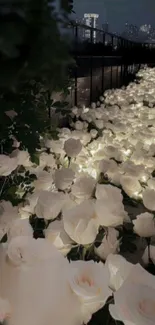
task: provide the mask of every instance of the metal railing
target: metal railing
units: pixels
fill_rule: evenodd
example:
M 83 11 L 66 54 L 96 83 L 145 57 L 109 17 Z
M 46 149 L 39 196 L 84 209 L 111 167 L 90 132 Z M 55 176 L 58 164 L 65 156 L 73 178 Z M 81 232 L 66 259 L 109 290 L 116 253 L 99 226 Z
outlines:
M 89 79 L 89 87 L 87 81 L 87 94 L 89 89 L 89 103 L 96 99 L 100 95 L 108 88 L 117 88 L 127 84 L 131 80 L 133 79 L 136 73 L 143 64 L 152 63 L 155 61 L 155 44 L 135 42 L 125 39 L 120 36 L 106 32 L 102 30 L 84 25 L 80 24 L 72 23 L 68 26 L 70 29 L 72 34 L 72 38 L 70 51 L 75 60 L 76 65 L 71 72 L 71 76 L 74 81 L 74 103 L 77 107 L 79 100 L 78 96 L 80 92 L 78 83 L 81 78 Z M 95 92 L 94 86 L 96 77 L 98 77 L 98 82 L 97 91 Z

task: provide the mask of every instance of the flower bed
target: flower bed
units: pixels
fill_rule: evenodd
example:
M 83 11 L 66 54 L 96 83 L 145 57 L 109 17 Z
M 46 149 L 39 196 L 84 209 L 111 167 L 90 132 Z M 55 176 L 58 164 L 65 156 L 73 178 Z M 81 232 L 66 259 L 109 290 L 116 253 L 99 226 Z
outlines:
M 155 69 L 146 68 L 138 73 L 138 80 L 125 88 L 106 91 L 97 104 L 93 103 L 90 108 L 73 108 L 68 116 L 69 126 L 57 129 L 58 138 L 54 140 L 49 132 L 40 137 L 40 146 L 32 157 L 20 142 L 20 132 L 13 134 L 17 118 L 15 110 L 6 112 L 7 120 L 13 122 L 7 124 L 10 131 L 14 149 L 11 153 L 3 152 L 0 156 L 1 195 L 0 214 L 1 263 L 0 268 L 1 277 L 0 296 L 0 321 L 8 320 L 8 324 L 19 325 L 44 325 L 53 324 L 61 325 L 100 324 L 155 325 L 155 248 L 154 244 L 155 232 L 155 124 Z

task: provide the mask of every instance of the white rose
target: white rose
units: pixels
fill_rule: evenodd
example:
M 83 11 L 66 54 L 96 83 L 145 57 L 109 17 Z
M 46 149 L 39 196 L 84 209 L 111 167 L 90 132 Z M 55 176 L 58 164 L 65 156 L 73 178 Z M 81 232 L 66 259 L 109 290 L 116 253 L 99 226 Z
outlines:
M 0 254 L 1 262 L 1 278 L 2 284 L 1 289 L 3 296 L 8 298 L 12 308 L 11 319 L 9 320 L 9 324 L 24 325 L 35 325 L 50 324 L 51 320 L 53 324 L 75 325 L 80 324 L 79 319 L 81 317 L 80 310 L 80 303 L 71 290 L 68 284 L 68 273 L 69 263 L 67 259 L 63 257 L 61 253 L 49 242 L 45 239 L 37 239 L 37 240 L 28 238 L 26 242 L 26 237 L 15 237 L 9 245 L 8 256 L 4 253 L 4 258 Z M 60 310 L 57 308 L 59 303 L 61 306 Z M 70 309 L 71 309 L 69 313 L 65 312 Z M 52 273 L 52 278 L 50 278 Z
M 122 285 L 125 280 L 131 271 L 134 266 L 134 265 L 128 262 L 125 258 L 120 255 L 111 254 L 107 257 L 105 265 L 108 268 L 110 275 L 109 287 L 114 291 L 119 289 Z
M 102 241 L 100 246 L 94 248 L 95 253 L 103 260 L 106 260 L 109 254 L 114 254 L 119 252 L 120 241 L 117 239 L 119 235 L 119 232 L 113 228 L 108 228 L 108 232 L 107 236 L 106 233 Z
M 99 129 L 103 129 L 104 125 L 104 124 L 103 120 L 96 120 L 94 121 L 97 128 Z
M 97 221 L 99 225 L 106 227 L 115 227 L 119 225 L 122 225 L 124 220 L 126 217 L 126 213 L 124 210 L 124 209 L 123 205 L 117 204 L 117 202 L 113 202 L 101 199 L 102 200 L 96 200 L 95 205 L 95 212 L 97 217 Z
M 69 210 L 63 212 L 63 216 L 64 228 L 66 232 L 72 240 L 79 244 L 84 245 L 91 244 L 95 239 L 98 232 L 98 226 L 96 222 L 96 216 L 94 210 L 93 203 L 90 201 L 85 201 L 82 203 L 74 207 Z
M 83 132 L 81 136 L 81 139 L 80 140 L 83 146 L 85 146 L 91 141 L 91 137 L 90 132 L 89 134 L 86 130 L 86 132 Z
M 47 139 L 45 142 L 45 147 L 49 148 L 51 152 L 54 152 L 56 154 L 61 154 L 61 155 L 65 154 L 63 149 L 64 143 L 64 141 L 62 140 L 53 140 Z
M 111 168 L 118 170 L 117 169 L 117 163 L 113 160 L 106 160 L 104 159 L 100 161 L 100 165 L 99 166 L 100 172 L 105 173 L 103 174 L 107 173 L 107 171 Z
M 80 121 L 76 121 L 75 124 L 75 129 L 78 130 L 83 130 L 84 126 L 83 122 Z
M 17 149 L 13 151 L 10 156 L 12 158 L 17 158 L 18 165 L 21 165 L 25 167 L 29 167 L 32 166 L 32 162 L 30 160 L 30 156 L 28 152 L 26 151 L 22 151 L 18 149 Z
M 87 131 L 88 125 L 88 124 L 85 120 L 83 123 L 83 129 Z
M 97 134 L 98 136 L 98 131 L 95 129 L 91 129 L 90 132 L 90 134 L 92 138 L 96 138 Z
M 29 222 L 29 219 L 17 219 L 13 221 L 10 225 L 8 232 L 7 231 L 8 241 L 10 241 L 13 237 L 22 236 L 28 236 L 33 237 L 33 230 Z
M 126 280 L 123 284 L 119 290 L 114 293 L 114 300 L 115 304 L 109 306 L 110 313 L 113 318 L 117 320 L 122 322 L 127 325 L 129 324 L 138 325 L 155 325 L 155 307 L 154 309 L 155 301 L 155 284 L 154 277 L 143 269 L 140 265 L 136 265 L 130 273 Z
M 85 176 L 77 178 L 74 184 L 71 188 L 71 191 L 74 196 L 80 199 L 89 199 L 92 195 L 96 184 L 96 180 L 93 177 L 89 176 Z
M 147 183 L 147 184 L 149 188 L 155 190 L 155 178 L 151 178 L 153 179 L 149 179 Z
M 147 212 L 141 214 L 137 216 L 136 215 L 136 219 L 132 221 L 134 225 L 134 232 L 138 234 L 141 237 L 150 237 L 155 235 L 155 224 L 154 215 Z
M 110 181 L 114 184 L 118 186 L 119 184 L 120 186 L 121 171 L 119 166 L 116 167 L 118 168 L 113 167 L 109 168 L 106 174 L 106 175 Z
M 154 211 L 155 209 L 155 190 L 151 189 L 146 189 L 143 193 L 143 203 L 146 208 L 152 211 Z
M 120 178 L 120 182 L 123 189 L 126 194 L 130 197 L 136 197 L 141 193 L 142 189 L 142 188 L 139 182 L 136 178 L 128 176 L 123 176 Z
M 53 187 L 53 176 L 52 174 L 45 171 L 39 171 L 37 174 L 37 181 L 36 179 L 33 183 L 33 185 L 37 191 L 40 190 L 51 190 Z
M 43 238 L 34 239 L 29 236 L 20 236 L 16 237 L 13 237 L 8 244 L 7 250 L 7 254 L 9 258 L 13 264 L 18 266 L 23 264 L 27 264 L 31 265 L 47 260 L 53 259 L 53 258 L 58 256 L 60 258 L 61 253 L 59 253 L 52 243 Z
M 17 207 L 13 207 L 11 203 L 12 202 L 2 200 L 0 203 L 0 239 L 7 233 L 12 222 L 14 220 L 18 217 L 18 211 Z
M 57 220 L 53 222 L 52 222 L 44 232 L 45 236 L 46 239 L 52 242 L 55 247 L 65 256 L 67 255 L 72 248 L 73 244 L 73 242 L 66 232 L 65 232 L 63 223 L 61 220 Z
M 8 156 L 4 155 L 0 155 L 0 176 L 7 176 L 9 175 L 17 168 L 18 164 L 17 158 L 11 158 Z
M 42 153 L 41 154 L 39 158 L 39 165 L 44 168 L 44 167 L 48 166 L 52 168 L 55 168 L 56 166 L 55 160 L 52 154 L 48 154 L 44 152 Z
M 71 193 L 67 194 L 69 193 L 65 193 L 65 199 L 62 210 L 62 214 L 64 211 L 67 211 L 73 207 L 75 207 L 77 204 L 76 200 L 74 198 Z
M 47 220 L 51 220 L 57 218 L 62 209 L 65 202 L 66 197 L 65 196 L 63 193 L 55 193 L 46 191 L 42 191 L 40 195 L 35 208 L 35 212 L 38 218 L 43 218 Z
M 142 262 L 143 260 L 144 265 L 148 265 L 149 263 L 149 257 L 150 257 L 154 265 L 155 263 L 155 246 L 150 245 L 148 250 L 148 245 L 146 248 L 142 257 Z
M 122 161 L 122 154 L 119 150 L 119 148 L 112 146 L 108 145 L 110 146 L 105 147 L 104 150 L 105 154 L 107 158 L 114 158 L 118 161 Z
M 102 263 L 96 263 L 93 261 L 84 262 L 86 261 L 74 261 L 76 262 L 71 262 L 68 277 L 70 286 L 75 295 L 78 297 L 81 303 L 82 319 L 83 324 L 87 324 L 91 318 L 93 313 L 97 312 L 100 309 L 105 305 L 106 301 L 111 294 L 111 290 L 108 287 L 109 277 L 109 273 Z
M 123 197 L 120 189 L 118 189 L 118 188 L 111 185 L 97 184 L 96 188 L 96 192 L 95 195 L 97 199 L 104 199 L 118 202 L 122 203 Z
M 25 217 L 27 214 L 27 218 L 30 214 L 34 214 L 34 210 L 37 203 L 39 197 L 42 191 L 36 191 L 32 194 L 28 194 L 25 199 L 25 204 L 24 206 L 19 208 L 19 212 L 22 217 L 22 213 Z
M 63 169 L 56 170 L 54 175 L 53 176 L 55 184 L 57 189 L 64 190 L 71 186 L 72 183 L 75 177 L 75 174 L 73 170 L 69 168 L 61 168 Z
M 11 306 L 8 300 L 4 299 L 0 297 L 0 322 L 2 323 L 9 318 L 10 318 L 10 317 L 12 310 Z
M 80 141 L 81 140 L 78 140 L 70 138 L 71 139 L 66 140 L 64 144 L 64 149 L 68 157 L 75 157 L 79 154 L 82 149 L 82 145 Z

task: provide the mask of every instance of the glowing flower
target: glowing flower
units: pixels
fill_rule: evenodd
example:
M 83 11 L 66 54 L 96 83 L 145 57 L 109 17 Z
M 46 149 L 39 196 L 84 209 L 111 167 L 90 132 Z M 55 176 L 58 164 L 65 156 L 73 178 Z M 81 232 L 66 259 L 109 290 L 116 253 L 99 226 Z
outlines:
M 135 220 L 132 221 L 134 225 L 134 232 L 138 234 L 141 237 L 150 237 L 155 235 L 155 224 L 154 215 L 147 212 L 146 212 L 137 216 Z
M 120 241 L 118 240 L 119 232 L 113 228 L 108 228 L 108 233 L 106 234 L 105 235 L 102 241 L 100 246 L 94 248 L 95 252 L 102 260 L 106 260 L 109 254 L 114 254 L 118 252 L 119 252 Z
M 82 149 L 82 145 L 80 141 L 81 140 L 78 140 L 70 138 L 71 139 L 66 140 L 64 144 L 64 149 L 68 157 L 75 157 L 79 154 Z
M 64 212 L 63 215 L 64 228 L 67 233 L 72 240 L 79 244 L 84 245 L 91 244 L 95 239 L 98 232 L 98 226 L 96 221 L 96 217 L 94 209 L 93 202 L 89 201 L 84 201 L 84 202 Z
M 71 288 L 74 293 L 79 299 L 81 303 L 82 319 L 82 323 L 88 323 L 92 316 L 92 314 L 96 312 L 104 306 L 108 297 L 111 295 L 111 291 L 108 286 L 109 278 L 109 274 L 107 268 L 106 269 L 102 263 L 96 263 L 93 261 L 84 262 L 86 261 L 74 261 L 76 262 L 71 262 L 70 267 L 68 278 L 69 278 L 69 283 Z

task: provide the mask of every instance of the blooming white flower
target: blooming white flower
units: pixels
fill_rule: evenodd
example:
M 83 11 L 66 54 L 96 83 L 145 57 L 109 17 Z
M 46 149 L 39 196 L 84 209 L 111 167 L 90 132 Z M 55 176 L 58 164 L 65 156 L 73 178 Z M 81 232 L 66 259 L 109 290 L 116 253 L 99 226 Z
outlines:
M 54 246 L 65 256 L 67 255 L 72 248 L 74 242 L 71 239 L 67 234 L 64 229 L 64 226 L 62 220 L 57 220 L 53 222 L 44 230 L 45 238 L 53 243 Z
M 21 219 L 23 214 L 24 216 L 25 217 L 29 217 L 30 214 L 34 214 L 35 211 L 34 210 L 37 203 L 39 197 L 42 191 L 35 191 L 34 193 L 30 194 L 27 195 L 25 199 L 25 204 L 23 206 L 19 207 L 19 214 L 21 215 Z
M 39 171 L 37 174 L 37 181 L 36 179 L 33 183 L 34 188 L 35 186 L 35 190 L 39 191 L 40 190 L 51 190 L 53 187 L 53 177 L 52 173 L 49 173 L 45 171 Z
M 123 224 L 124 219 L 128 216 L 127 215 L 122 204 L 115 202 L 110 202 L 112 201 L 107 202 L 107 200 L 99 199 L 101 200 L 96 200 L 95 205 L 95 210 L 97 217 L 97 222 L 101 225 L 105 227 L 115 227 L 119 225 Z
M 1 290 L 3 295 L 8 297 L 12 310 L 10 324 L 21 325 L 19 324 L 41 325 L 45 323 L 50 323 L 51 319 L 55 324 L 76 325 L 80 323 L 81 316 L 80 303 L 69 287 L 68 282 L 68 273 L 69 263 L 67 259 L 63 257 L 61 253 L 49 242 L 45 239 L 36 239 L 24 237 L 17 237 L 12 239 L 2 260 L 1 254 L 1 279 L 2 283 Z M 57 309 L 58 304 L 62 305 L 60 310 Z M 70 314 L 65 312 L 71 308 Z M 49 280 L 52 274 L 51 280 Z
M 4 201 L 4 200 L 0 202 L 0 239 L 2 239 L 2 238 L 8 231 L 12 222 L 18 218 L 18 211 L 17 207 L 13 207 L 10 201 Z
M 22 151 L 18 149 L 17 149 L 13 151 L 10 156 L 12 158 L 17 158 L 18 165 L 21 165 L 25 167 L 29 167 L 33 165 L 31 161 L 30 160 L 30 156 L 28 152 L 23 150 L 24 151 Z
M 119 202 L 121 203 L 123 199 L 123 197 L 120 189 L 111 185 L 99 184 L 98 183 L 96 187 L 96 191 L 95 195 L 97 199 L 104 199 L 114 201 L 114 200 Z
M 143 193 L 143 202 L 145 207 L 150 210 L 153 211 L 155 210 L 155 190 L 151 189 L 146 189 Z
M 120 180 L 121 185 L 126 194 L 130 197 L 136 197 L 137 199 L 137 196 L 141 193 L 142 189 L 142 188 L 139 182 L 136 178 L 129 176 L 125 176 L 123 175 Z
M 95 239 L 98 232 L 98 226 L 96 221 L 96 217 L 94 209 L 93 202 L 89 201 L 84 201 L 84 202 L 74 207 L 69 210 L 63 212 L 63 216 L 64 228 L 67 233 L 72 240 L 79 244 L 84 245 L 91 244 Z
M 108 172 L 109 169 L 113 168 L 113 170 L 116 169 L 117 171 L 117 163 L 113 160 L 108 160 L 102 159 L 100 162 L 100 167 L 99 165 L 100 172 L 104 173 L 104 174 Z
M 67 140 L 66 140 L 64 144 L 64 149 L 68 157 L 75 157 L 79 154 L 82 149 L 82 145 L 80 141 L 81 140 L 78 140 L 71 138 Z
M 43 218 L 47 220 L 52 220 L 58 217 L 58 216 L 62 209 L 65 203 L 66 196 L 62 193 L 55 193 L 46 191 L 42 191 L 40 195 L 35 208 L 35 212 L 38 218 Z
M 147 183 L 147 184 L 149 188 L 155 190 L 155 178 L 151 178 L 153 179 L 149 179 Z
M 99 132 L 95 129 L 91 129 L 90 132 L 90 134 L 92 138 L 96 138 L 96 137 L 98 133 Z
M 136 219 L 132 221 L 134 225 L 134 232 L 138 234 L 141 237 L 150 237 L 155 235 L 155 224 L 154 215 L 147 212 L 141 214 L 137 216 L 136 215 Z
M 97 119 L 94 121 L 97 128 L 99 129 L 103 129 L 104 125 L 103 120 L 97 120 Z
M 49 260 L 53 258 L 58 256 L 60 258 L 59 252 L 57 250 L 50 242 L 42 238 L 35 239 L 30 237 L 31 236 L 16 236 L 18 237 L 13 237 L 8 244 L 7 251 L 7 255 L 14 265 L 18 265 L 25 264 L 32 265 L 36 263 L 40 262 L 44 260 Z
M 70 286 L 75 295 L 78 297 L 81 303 L 82 319 L 82 323 L 88 323 L 92 316 L 92 314 L 96 312 L 104 306 L 108 297 L 111 295 L 111 291 L 108 286 L 109 279 L 109 275 L 108 271 L 100 261 L 100 263 L 96 263 L 93 261 L 84 262 L 86 261 L 74 261 L 76 262 L 71 262 L 68 277 Z
M 75 129 L 78 130 L 83 130 L 84 126 L 84 123 L 80 121 L 76 121 L 75 124 Z
M 10 158 L 9 156 L 5 155 L 1 154 L 3 155 L 0 155 L 0 176 L 7 176 L 11 174 L 17 167 L 18 165 L 18 161 L 16 157 L 14 158 Z
M 39 165 L 44 168 L 44 167 L 49 166 L 47 167 L 55 168 L 56 166 L 55 160 L 52 154 L 47 154 L 46 152 L 42 152 L 39 157 Z
M 29 219 L 17 219 L 11 222 L 9 229 L 7 233 L 8 241 L 10 241 L 13 237 L 22 236 L 28 236 L 33 237 L 33 230 L 29 222 Z
M 64 155 L 65 153 L 63 149 L 64 143 L 64 141 L 60 139 L 58 140 L 54 140 L 46 139 L 45 142 L 45 147 L 49 148 L 50 150 L 50 152 L 52 152 L 56 154 Z
M 92 195 L 95 188 L 96 182 L 96 181 L 93 177 L 89 176 L 82 176 L 78 178 L 77 178 L 75 182 L 71 188 L 71 191 L 74 196 L 80 199 L 87 199 L 91 198 Z
M 12 310 L 11 306 L 8 300 L 4 299 L 0 297 L 0 322 L 2 323 L 9 318 L 10 318 Z
M 128 262 L 125 258 L 120 255 L 113 254 L 109 254 L 106 260 L 105 266 L 108 268 L 110 275 L 109 286 L 112 290 L 116 291 L 120 288 L 127 277 L 130 273 L 134 265 Z
M 73 170 L 69 168 L 64 168 L 56 170 L 54 175 L 53 176 L 54 181 L 57 188 L 57 189 L 64 190 L 68 188 L 72 183 L 75 177 L 75 174 Z
M 115 304 L 109 306 L 110 313 L 113 318 L 119 321 L 121 321 L 125 324 L 144 325 L 153 325 L 155 322 L 155 307 L 154 309 L 155 301 L 155 286 L 154 277 L 143 269 L 140 265 L 136 265 L 130 273 L 126 280 L 123 284 L 119 290 L 114 293 L 114 300 Z
M 94 247 L 94 250 L 97 255 L 103 260 L 106 260 L 109 254 L 114 254 L 119 252 L 120 241 L 118 240 L 119 232 L 113 228 L 108 228 L 108 232 L 109 233 L 105 234 L 100 246 L 98 247 Z

